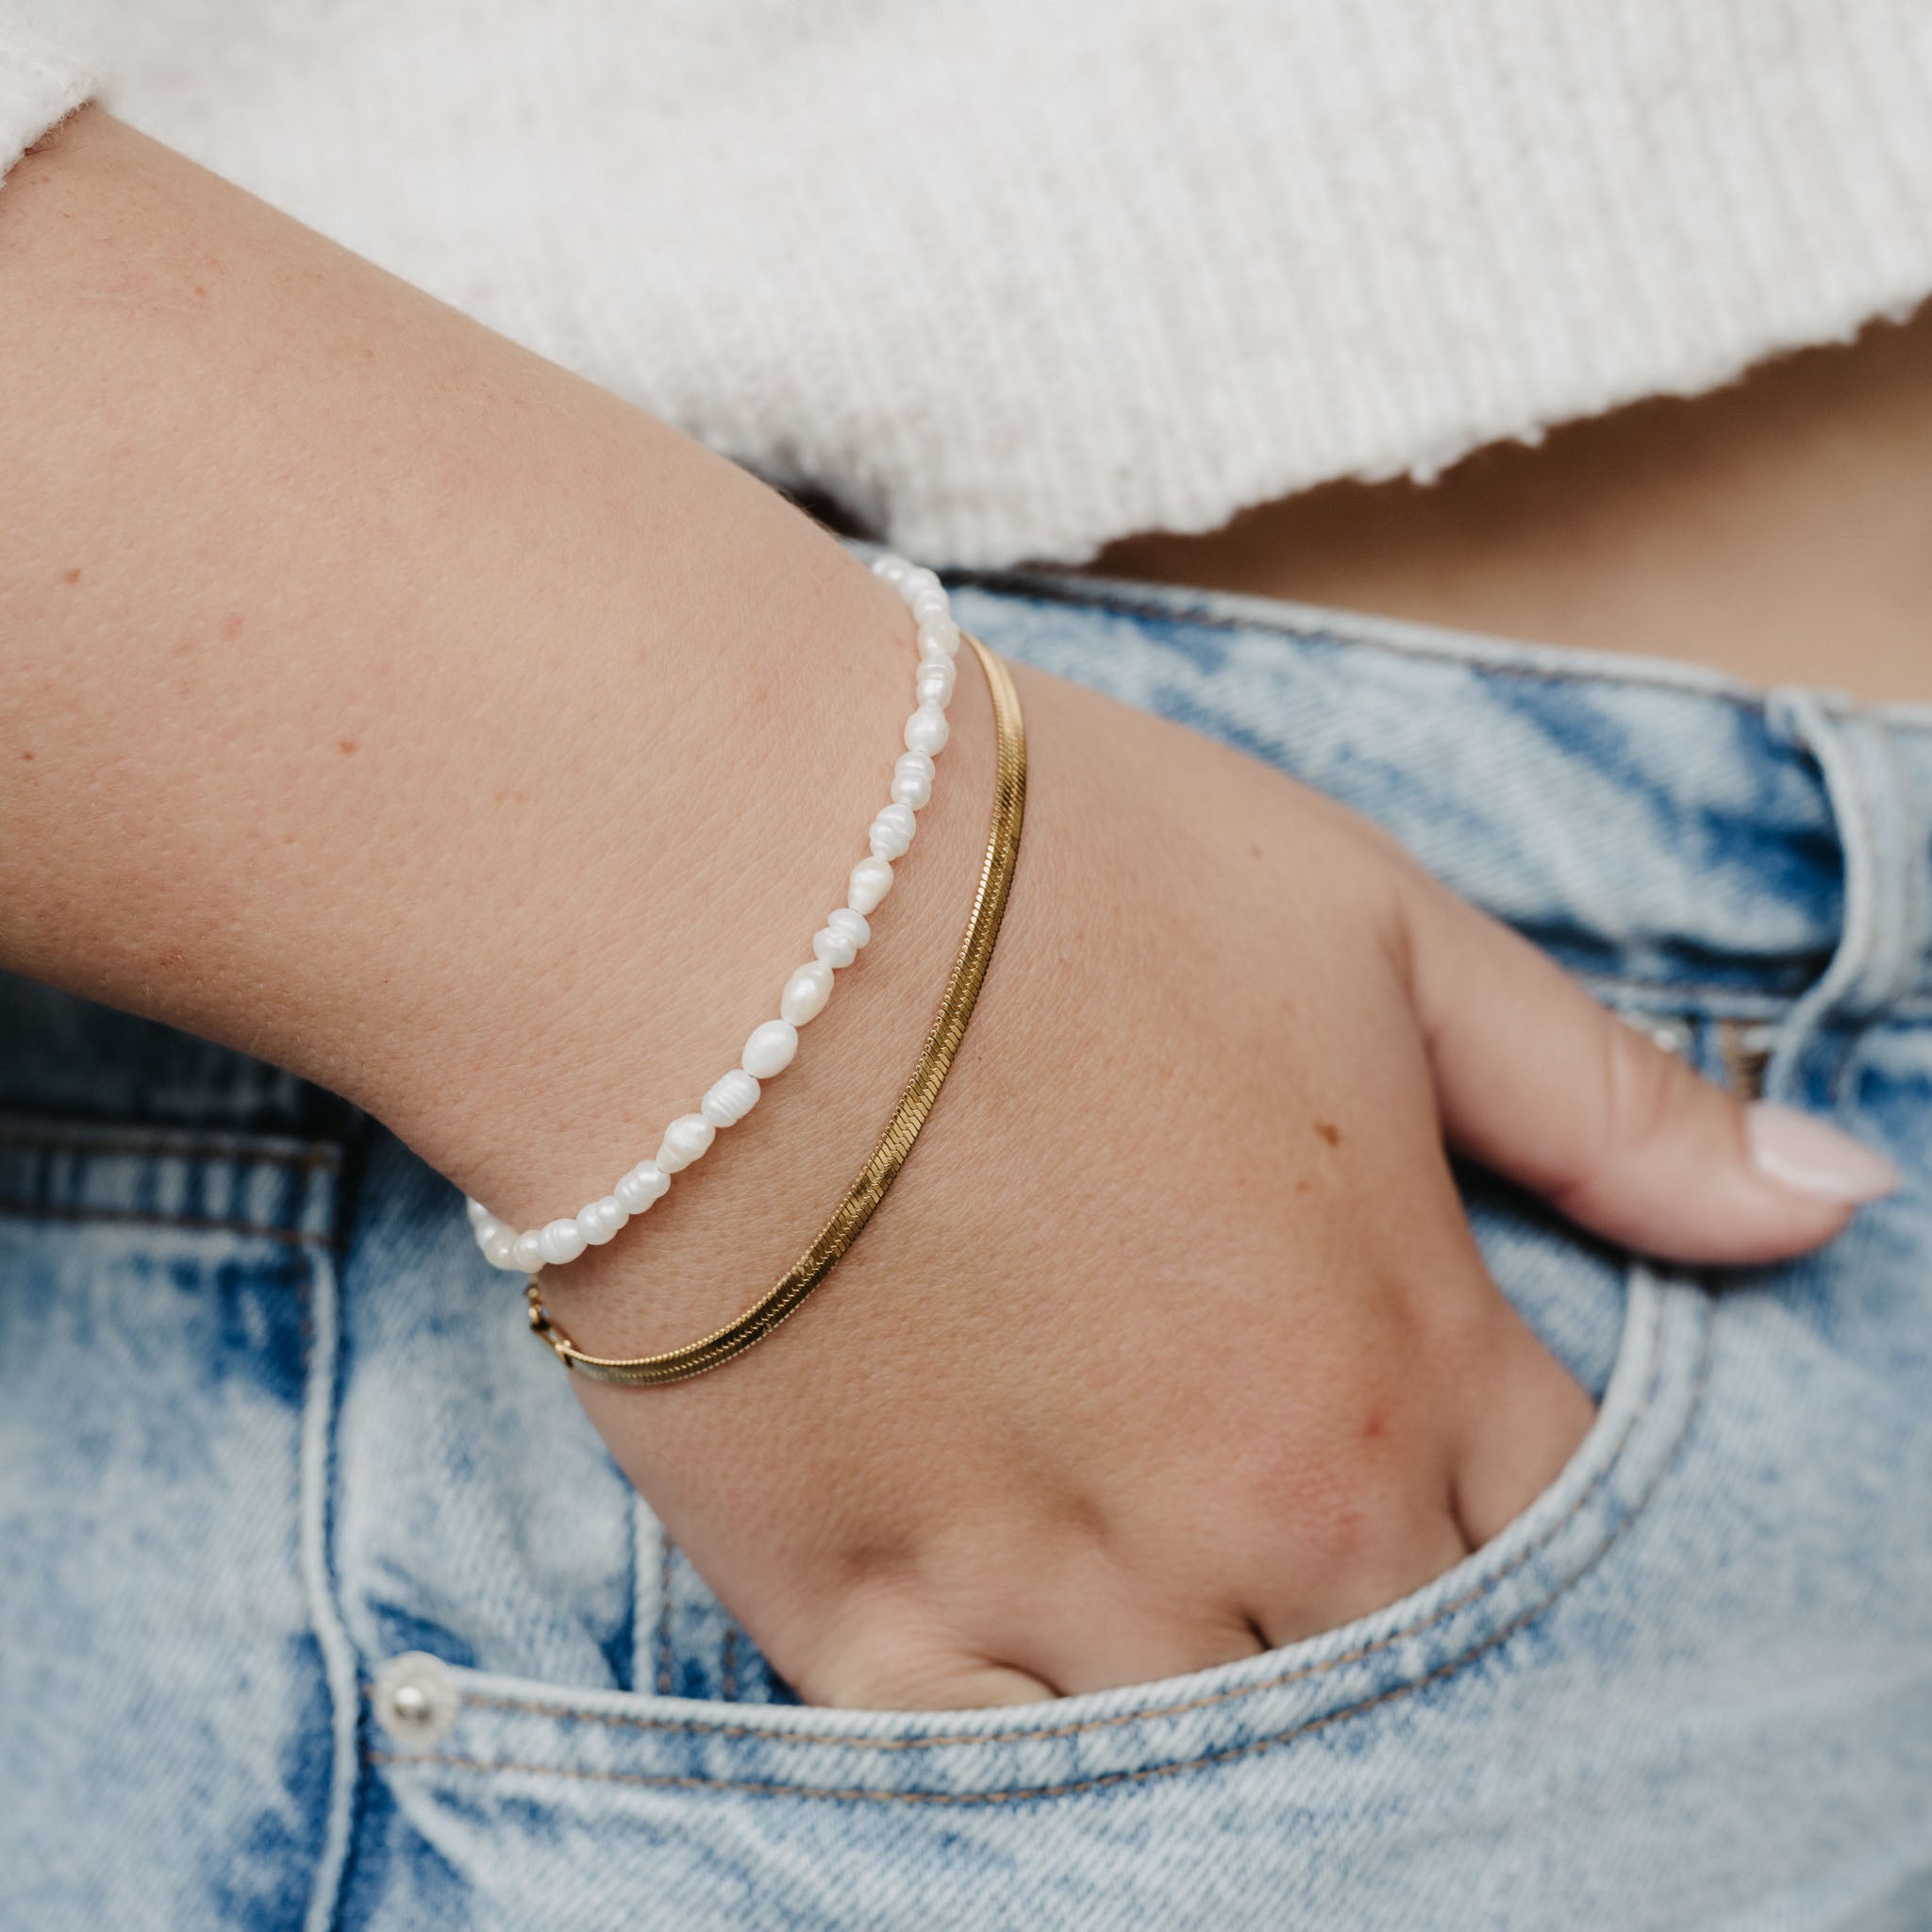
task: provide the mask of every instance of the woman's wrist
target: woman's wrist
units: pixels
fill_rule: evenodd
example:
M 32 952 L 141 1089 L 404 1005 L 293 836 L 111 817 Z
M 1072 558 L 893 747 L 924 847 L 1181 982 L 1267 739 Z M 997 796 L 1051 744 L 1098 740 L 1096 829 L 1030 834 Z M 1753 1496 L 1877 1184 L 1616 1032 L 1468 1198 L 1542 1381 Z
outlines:
M 709 454 L 386 277 L 112 122 L 84 114 L 0 196 L 5 398 L 14 461 L 0 488 L 13 567 L 0 594 L 8 657 L 1 955 L 18 969 L 244 1046 L 347 1092 L 503 1212 L 559 1212 L 642 1154 L 741 1040 L 840 891 L 897 751 L 912 665 L 911 625 L 893 593 L 773 493 Z M 824 1082 L 871 1119 L 917 1044 L 968 890 L 991 755 L 982 692 L 955 700 L 948 776 L 862 967 L 731 1164 L 760 1174 L 775 1218 L 801 1137 L 849 1153 L 817 1104 Z M 771 1173 L 749 1151 L 789 1143 Z
M 702 1162 L 690 1167 L 640 1227 L 545 1275 L 545 1291 L 585 1349 L 623 1354 L 675 1345 L 736 1314 L 799 1256 L 870 1152 L 919 1055 L 971 906 L 993 801 L 993 724 L 984 679 L 972 670 L 958 681 L 942 773 L 889 897 L 872 917 L 873 939 L 823 1012 L 802 1031 L 796 1059 Z M 771 1005 L 811 932 L 842 899 L 864 805 L 818 838 L 816 853 L 786 870 L 761 864 L 756 823 L 742 904 L 715 918 L 702 903 L 678 945 L 677 1020 L 652 1034 L 625 1026 L 648 906 L 612 904 L 596 967 L 564 1002 L 536 996 L 554 1039 L 541 1058 L 573 1071 L 532 1107 L 533 1079 L 502 1067 L 464 1083 L 471 1092 L 489 1080 L 503 1090 L 490 1121 L 529 1120 L 529 1143 L 467 1121 L 453 1124 L 462 1142 L 439 1163 L 471 1192 L 525 1225 L 599 1193 L 601 1178 L 655 1153 L 663 1122 L 690 1108 Z M 872 731 L 871 791 L 882 794 L 899 747 L 896 731 L 820 721 L 830 743 Z M 909 633 L 898 644 L 899 714 L 913 656 Z M 759 818 L 785 806 L 746 806 Z

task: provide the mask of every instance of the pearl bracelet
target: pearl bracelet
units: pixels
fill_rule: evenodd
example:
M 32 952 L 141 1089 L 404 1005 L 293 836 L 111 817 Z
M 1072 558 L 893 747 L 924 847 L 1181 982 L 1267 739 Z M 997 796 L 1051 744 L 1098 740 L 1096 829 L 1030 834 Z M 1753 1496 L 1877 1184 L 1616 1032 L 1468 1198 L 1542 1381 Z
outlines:
M 719 1129 L 741 1122 L 760 1098 L 761 1083 L 783 1072 L 798 1050 L 798 1030 L 824 1010 L 833 988 L 835 971 L 852 965 L 871 936 L 869 919 L 892 887 L 892 863 L 908 852 L 916 829 L 915 814 L 931 799 L 936 756 L 945 747 L 960 638 L 943 585 L 933 572 L 889 555 L 874 563 L 874 573 L 897 589 L 917 624 L 916 705 L 904 728 L 905 752 L 895 763 L 889 802 L 873 820 L 868 853 L 850 872 L 846 903 L 831 912 L 812 941 L 813 959 L 793 971 L 780 995 L 779 1017 L 758 1024 L 746 1041 L 740 1063 L 710 1085 L 696 1111 L 682 1114 L 667 1125 L 657 1156 L 629 1168 L 608 1194 L 585 1205 L 577 1213 L 520 1233 L 473 1198 L 465 1201 L 475 1241 L 493 1267 L 533 1275 L 542 1264 L 561 1265 L 604 1243 L 669 1191 L 672 1177 L 708 1151 Z
M 662 1352 L 625 1358 L 593 1355 L 579 1348 L 550 1318 L 539 1275 L 526 1284 L 525 1298 L 531 1332 L 574 1374 L 627 1387 L 661 1386 L 717 1369 L 765 1339 L 803 1305 L 852 1246 L 899 1174 L 933 1108 L 963 1039 L 990 968 L 1017 871 L 1026 802 L 1026 745 L 1020 698 L 1010 675 L 995 655 L 969 634 L 963 636 L 986 676 L 992 711 L 995 744 L 994 803 L 972 910 L 918 1062 L 870 1158 L 808 1247 L 770 1290 L 733 1320 L 708 1334 Z

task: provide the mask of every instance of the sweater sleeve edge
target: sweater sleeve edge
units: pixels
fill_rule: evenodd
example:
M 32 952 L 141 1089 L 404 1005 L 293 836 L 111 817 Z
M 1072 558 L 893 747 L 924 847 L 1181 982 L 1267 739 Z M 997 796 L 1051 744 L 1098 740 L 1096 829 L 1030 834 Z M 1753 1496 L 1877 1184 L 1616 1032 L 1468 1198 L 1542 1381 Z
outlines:
M 16 163 L 38 143 L 98 94 L 102 82 L 85 64 L 15 21 L 0 18 L 0 188 Z

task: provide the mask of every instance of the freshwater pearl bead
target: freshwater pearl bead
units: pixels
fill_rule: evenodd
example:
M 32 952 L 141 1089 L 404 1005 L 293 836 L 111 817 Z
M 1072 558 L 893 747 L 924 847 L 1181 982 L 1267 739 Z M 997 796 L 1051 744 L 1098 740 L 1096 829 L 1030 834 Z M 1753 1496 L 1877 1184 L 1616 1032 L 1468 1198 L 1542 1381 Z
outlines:
M 869 924 L 864 916 L 848 906 L 834 910 L 827 915 L 826 923 L 827 926 L 849 937 L 857 948 L 863 949 L 867 944 L 871 936 Z
M 854 866 L 848 879 L 848 902 L 851 908 L 862 916 L 871 913 L 890 891 L 892 882 L 892 872 L 889 862 L 881 858 L 869 857 Z
M 836 970 L 850 966 L 857 958 L 858 947 L 849 936 L 830 926 L 821 928 L 814 936 L 812 943 L 814 955 L 820 960 Z
M 960 644 L 960 635 L 957 625 L 949 615 L 922 617 L 917 626 L 917 639 L 923 659 L 929 655 L 929 649 L 940 651 L 949 662 L 956 656 Z
M 929 757 L 943 749 L 949 738 L 949 728 L 944 711 L 923 703 L 907 720 L 904 732 L 904 741 L 908 750 L 925 752 Z
M 923 664 L 915 677 L 915 692 L 921 707 L 932 706 L 943 710 L 949 704 L 956 689 L 956 672 L 951 661 Z
M 910 806 L 916 811 L 929 802 L 936 772 L 934 760 L 926 753 L 908 751 L 900 756 L 895 764 L 891 794 L 893 801 Z
M 758 1103 L 760 1093 L 759 1082 L 741 1069 L 734 1068 L 720 1077 L 706 1093 L 700 1109 L 705 1119 L 717 1127 L 732 1126 L 746 1116 Z
M 794 1026 L 802 1026 L 813 1019 L 823 1010 L 830 996 L 833 985 L 833 969 L 827 963 L 816 959 L 794 970 L 781 995 L 780 1011 L 782 1019 Z
M 872 856 L 891 861 L 901 858 L 909 847 L 915 833 L 917 822 L 911 807 L 895 802 L 882 808 L 875 817 L 870 834 Z
M 665 1129 L 662 1142 L 656 1158 L 658 1166 L 667 1174 L 675 1174 L 701 1158 L 708 1149 L 715 1138 L 716 1127 L 700 1113 L 692 1112 L 676 1117 Z
M 587 1244 L 585 1236 L 575 1218 L 564 1217 L 548 1223 L 540 1233 L 539 1249 L 544 1262 L 556 1265 L 565 1264 L 578 1257 L 584 1251 Z
M 625 1224 L 630 1217 L 612 1194 L 588 1204 L 577 1213 L 576 1224 L 586 1241 L 592 1246 L 606 1244 Z
M 586 1203 L 577 1214 L 520 1233 L 466 1195 L 465 1213 L 477 1243 L 493 1267 L 534 1274 L 542 1264 L 561 1265 L 610 1239 L 669 1191 L 671 1177 L 708 1152 L 719 1129 L 741 1121 L 760 1098 L 760 1082 L 781 1073 L 796 1056 L 799 1028 L 822 1013 L 833 988 L 835 971 L 853 965 L 872 936 L 868 918 L 892 889 L 893 864 L 908 851 L 917 830 L 916 813 L 932 799 L 936 779 L 934 758 L 949 741 L 946 709 L 958 689 L 957 657 L 964 641 L 943 585 L 935 572 L 896 557 L 881 555 L 871 567 L 881 580 L 891 585 L 912 616 L 916 636 L 915 694 L 917 707 L 903 726 L 904 754 L 895 760 L 888 804 L 876 813 L 868 832 L 870 855 L 851 869 L 846 904 L 831 911 L 812 941 L 813 959 L 793 971 L 780 994 L 780 1017 L 758 1025 L 744 1043 L 741 1065 L 726 1072 L 705 1093 L 698 1111 L 681 1115 L 667 1125 L 656 1159 L 638 1162 L 616 1182 L 610 1193 Z
M 795 1025 L 781 1019 L 766 1022 L 753 1031 L 744 1047 L 741 1063 L 744 1071 L 761 1080 L 774 1076 L 790 1065 L 797 1050 L 798 1035 Z
M 626 1173 L 615 1185 L 613 1195 L 627 1211 L 634 1215 L 643 1212 L 669 1190 L 670 1178 L 655 1161 L 643 1161 Z

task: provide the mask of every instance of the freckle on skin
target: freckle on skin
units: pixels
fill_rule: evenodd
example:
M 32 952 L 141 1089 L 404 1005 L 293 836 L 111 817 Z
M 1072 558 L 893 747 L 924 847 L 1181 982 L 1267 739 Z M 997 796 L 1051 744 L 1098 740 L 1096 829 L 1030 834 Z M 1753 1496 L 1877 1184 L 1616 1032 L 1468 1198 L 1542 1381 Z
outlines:
M 35 758 L 35 754 L 31 749 L 21 752 L 20 757 L 22 761 L 32 762 Z
M 70 585 L 77 584 L 80 580 L 82 573 L 79 567 L 72 567 L 63 572 L 63 581 Z
M 1319 1121 L 1314 1124 L 1316 1133 L 1332 1147 L 1341 1145 L 1342 1138 L 1341 1130 L 1331 1123 Z
M 339 751 L 345 756 L 350 756 L 355 754 L 358 748 L 356 741 L 344 737 L 337 741 Z
M 1381 1437 L 1386 1432 L 1386 1420 L 1379 1411 L 1371 1411 L 1364 1423 L 1362 1432 L 1364 1439 L 1374 1439 Z
M 171 945 L 162 949 L 158 957 L 158 963 L 162 969 L 174 970 L 184 964 L 186 960 L 185 950 L 178 946 Z

